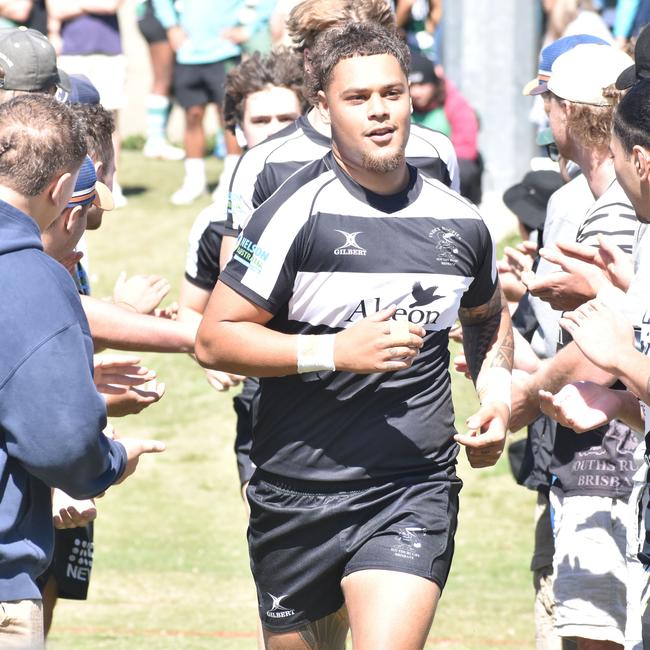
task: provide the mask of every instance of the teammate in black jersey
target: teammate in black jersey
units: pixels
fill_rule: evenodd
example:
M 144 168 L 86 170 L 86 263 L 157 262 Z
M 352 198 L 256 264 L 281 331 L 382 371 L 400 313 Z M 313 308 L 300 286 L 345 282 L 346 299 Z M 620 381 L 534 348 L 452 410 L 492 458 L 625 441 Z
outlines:
M 197 337 L 197 356 L 204 365 L 262 377 L 262 392 L 251 457 L 258 466 L 247 492 L 251 508 L 249 547 L 267 649 L 343 648 L 349 622 L 355 649 L 423 648 L 451 562 L 459 485 L 454 466 L 459 443 L 466 446 L 471 464 L 480 467 L 494 464 L 502 452 L 509 414 L 512 335 L 507 307 L 498 286 L 492 239 L 475 209 L 439 182 L 427 179 L 405 161 L 404 152 L 409 130 L 408 51 L 392 32 L 370 25 L 354 24 L 324 32 L 315 45 L 310 76 L 323 118 L 332 124 L 333 152 L 299 171 L 254 214 L 212 295 Z M 457 314 L 463 323 L 465 351 L 482 405 L 468 421 L 469 434 L 454 434 L 446 337 Z

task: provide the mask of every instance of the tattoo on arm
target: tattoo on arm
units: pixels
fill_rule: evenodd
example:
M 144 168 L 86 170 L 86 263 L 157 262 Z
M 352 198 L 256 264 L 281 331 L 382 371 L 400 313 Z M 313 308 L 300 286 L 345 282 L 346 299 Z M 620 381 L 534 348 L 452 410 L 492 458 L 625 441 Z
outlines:
M 496 289 L 491 299 L 485 304 L 472 308 L 460 308 L 459 317 L 463 331 L 463 342 L 466 359 L 471 376 L 475 382 L 486 357 L 492 346 L 496 344 L 489 367 L 501 367 L 511 370 L 514 356 L 514 338 L 511 328 L 506 332 L 502 339 L 498 341 L 498 335 L 503 311 L 508 309 L 499 285 Z

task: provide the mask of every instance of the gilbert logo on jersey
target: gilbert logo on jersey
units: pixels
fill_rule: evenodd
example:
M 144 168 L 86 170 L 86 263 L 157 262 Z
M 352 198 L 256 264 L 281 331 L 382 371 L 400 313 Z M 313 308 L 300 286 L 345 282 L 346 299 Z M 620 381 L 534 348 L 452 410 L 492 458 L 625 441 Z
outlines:
M 363 233 L 360 231 L 351 233 L 337 229 L 336 231 L 343 235 L 345 238 L 345 243 L 334 251 L 334 255 L 352 255 L 363 256 L 367 255 L 367 250 L 359 245 L 357 242 L 357 236 Z

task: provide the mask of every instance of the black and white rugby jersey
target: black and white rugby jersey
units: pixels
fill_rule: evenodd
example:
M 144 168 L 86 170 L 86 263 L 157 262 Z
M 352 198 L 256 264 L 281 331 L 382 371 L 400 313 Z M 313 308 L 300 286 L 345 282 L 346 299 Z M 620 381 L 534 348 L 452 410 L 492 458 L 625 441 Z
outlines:
M 230 186 L 225 235 L 236 236 L 245 225 L 253 211 L 272 195 L 279 186 L 301 167 L 324 156 L 331 148 L 331 140 L 313 128 L 306 116 L 301 116 L 298 120 L 263 142 L 248 150 L 241 158 L 234 173 Z M 450 140 L 444 134 L 415 124 L 411 124 L 410 136 L 406 146 L 406 155 L 408 162 L 417 167 L 426 177 L 438 179 L 456 191 L 460 192 L 460 180 L 457 158 Z
M 221 244 L 224 233 L 225 220 L 215 221 L 211 220 L 209 211 L 204 210 L 196 219 L 190 232 L 184 277 L 192 284 L 200 288 L 211 292 L 218 280 L 220 268 L 219 259 Z
M 403 192 L 390 196 L 376 195 L 354 182 L 336 163 L 331 153 L 299 170 L 257 210 L 238 239 L 233 256 L 219 279 L 245 298 L 273 314 L 268 326 L 283 333 L 335 333 L 394 303 L 398 308 L 394 318 L 421 324 L 426 330 L 425 345 L 409 370 L 363 375 L 341 372 L 321 372 L 261 380 L 262 393 L 251 456 L 257 466 L 282 476 L 311 480 L 341 481 L 437 472 L 453 466 L 457 452 L 449 374 L 448 331 L 456 319 L 459 306 L 474 307 L 490 300 L 497 286 L 494 246 L 489 231 L 475 208 L 438 181 L 428 179 L 410 165 L 410 182 Z

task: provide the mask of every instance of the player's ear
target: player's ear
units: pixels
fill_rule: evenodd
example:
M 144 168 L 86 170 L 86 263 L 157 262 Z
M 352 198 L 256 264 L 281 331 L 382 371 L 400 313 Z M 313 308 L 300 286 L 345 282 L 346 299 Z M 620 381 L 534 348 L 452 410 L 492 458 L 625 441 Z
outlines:
M 65 217 L 65 228 L 68 233 L 72 232 L 76 229 L 78 221 L 81 215 L 82 209 L 83 209 L 81 205 L 77 205 L 72 208 L 64 211 Z
M 633 148 L 632 155 L 634 160 L 634 164 L 639 180 L 646 181 L 650 174 L 650 162 L 647 156 L 646 150 L 642 147 L 636 144 Z
M 331 124 L 329 109 L 329 105 L 327 101 L 327 97 L 323 91 L 319 91 L 317 96 L 318 98 L 318 102 L 316 107 L 320 114 L 322 119 L 325 124 Z
M 71 183 L 72 175 L 68 172 L 66 172 L 53 180 L 48 189 L 49 197 L 53 204 L 59 208 L 59 211 L 63 211 L 69 200 L 72 192 L 73 186 Z
M 94 164 L 95 171 L 97 179 L 100 179 L 103 172 L 103 170 L 102 172 L 104 166 L 102 162 L 97 160 Z

